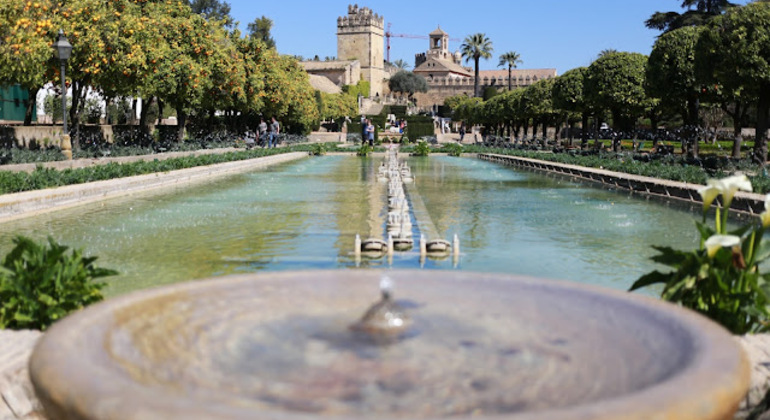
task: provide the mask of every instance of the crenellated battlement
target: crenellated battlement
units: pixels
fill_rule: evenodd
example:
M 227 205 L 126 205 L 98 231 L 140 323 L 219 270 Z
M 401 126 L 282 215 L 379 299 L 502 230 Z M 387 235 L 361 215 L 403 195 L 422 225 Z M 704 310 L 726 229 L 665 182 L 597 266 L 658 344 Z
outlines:
M 338 17 L 337 24 L 338 32 L 342 32 L 359 31 L 365 28 L 373 27 L 384 31 L 384 17 L 379 15 L 366 7 L 360 7 L 356 4 L 348 6 L 348 15 L 346 16 Z

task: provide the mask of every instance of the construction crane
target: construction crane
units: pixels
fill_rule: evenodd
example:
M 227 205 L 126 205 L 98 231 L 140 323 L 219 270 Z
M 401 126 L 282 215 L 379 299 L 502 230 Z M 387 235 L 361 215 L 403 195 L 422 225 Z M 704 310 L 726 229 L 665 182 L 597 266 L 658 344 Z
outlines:
M 391 28 L 392 23 L 388 23 L 387 27 L 387 31 L 385 32 L 386 44 L 386 61 L 390 63 L 391 37 L 405 38 L 418 39 L 430 39 L 430 37 L 425 35 L 399 34 L 392 33 Z M 462 40 L 455 38 L 449 38 L 449 40 L 458 42 Z

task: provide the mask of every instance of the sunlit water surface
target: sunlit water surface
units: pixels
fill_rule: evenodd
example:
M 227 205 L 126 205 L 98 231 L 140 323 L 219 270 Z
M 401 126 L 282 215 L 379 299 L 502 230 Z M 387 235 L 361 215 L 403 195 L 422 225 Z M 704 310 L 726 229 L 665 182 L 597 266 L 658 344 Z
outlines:
M 49 235 L 57 241 L 99 257 L 97 265 L 117 269 L 121 275 L 109 278 L 106 294 L 113 295 L 151 286 L 229 274 L 283 270 L 342 269 L 357 266 L 352 252 L 355 235 L 384 237 L 386 209 L 386 185 L 377 183 L 376 172 L 382 157 L 325 156 L 305 159 L 197 186 L 112 200 L 0 225 L 0 252 L 7 252 L 16 233 L 42 239 Z M 456 268 L 451 259 L 424 261 L 424 268 L 512 273 L 626 289 L 641 275 L 657 267 L 649 260 L 655 244 L 689 249 L 698 244 L 693 212 L 635 196 L 594 188 L 559 177 L 524 171 L 471 158 L 434 156 L 407 160 L 418 182 L 407 190 L 421 200 L 428 215 L 413 211 L 415 239 L 420 235 L 420 220 L 429 217 L 438 232 L 446 239 L 459 235 L 462 254 Z M 362 267 L 416 268 L 421 266 L 416 247 L 413 252 L 397 253 L 390 263 L 387 259 L 361 260 Z

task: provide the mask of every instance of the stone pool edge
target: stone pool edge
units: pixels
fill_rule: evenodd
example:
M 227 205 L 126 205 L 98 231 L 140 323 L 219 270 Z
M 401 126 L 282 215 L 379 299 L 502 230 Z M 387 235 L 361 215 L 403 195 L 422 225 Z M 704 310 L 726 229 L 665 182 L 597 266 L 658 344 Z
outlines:
M 167 187 L 189 185 L 211 181 L 222 177 L 299 159 L 309 155 L 305 152 L 293 152 L 244 160 L 150 174 L 45 189 L 0 195 L 0 223 L 99 201 Z
M 506 155 L 478 153 L 477 157 L 483 160 L 555 173 L 601 184 L 606 186 L 644 195 L 665 199 L 670 199 L 692 204 L 702 204 L 702 199 L 697 191 L 702 185 L 675 181 L 606 170 Z M 765 195 L 739 191 L 735 196 L 731 205 L 730 210 L 746 215 L 757 215 L 764 211 L 764 205 Z

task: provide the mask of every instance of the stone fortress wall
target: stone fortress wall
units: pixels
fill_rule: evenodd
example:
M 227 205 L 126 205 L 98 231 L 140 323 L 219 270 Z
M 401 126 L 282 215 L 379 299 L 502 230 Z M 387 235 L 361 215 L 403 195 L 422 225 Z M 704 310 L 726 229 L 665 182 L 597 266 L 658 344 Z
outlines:
M 426 79 L 428 86 L 428 92 L 424 93 L 418 93 L 414 95 L 418 107 L 427 107 L 435 105 L 442 105 L 445 99 L 449 97 L 463 94 L 472 97 L 474 93 L 474 77 L 437 77 Z M 552 78 L 557 76 L 555 69 L 549 69 L 545 71 L 539 70 L 530 72 L 526 70 L 518 70 L 513 72 L 512 85 L 514 89 L 528 86 L 544 78 Z M 496 87 L 499 91 L 507 89 L 508 85 L 508 81 L 507 70 L 505 76 L 495 74 L 503 71 L 482 71 L 480 75 L 480 90 L 482 91 L 488 87 Z M 483 74 L 488 72 L 488 76 Z

